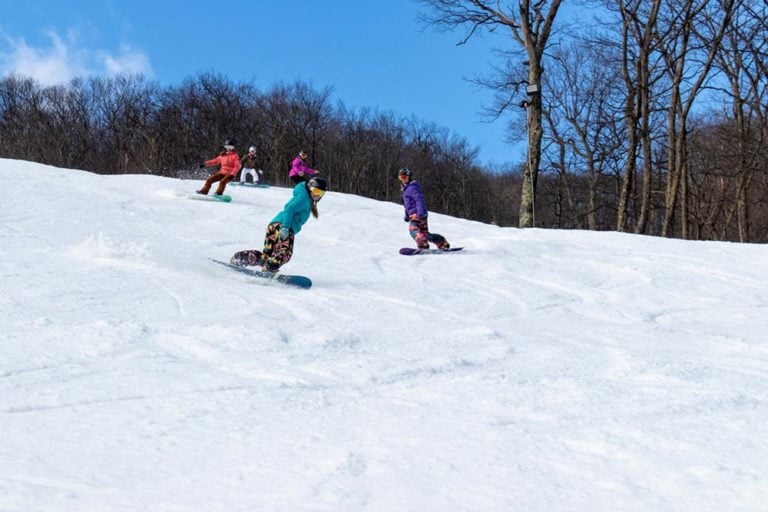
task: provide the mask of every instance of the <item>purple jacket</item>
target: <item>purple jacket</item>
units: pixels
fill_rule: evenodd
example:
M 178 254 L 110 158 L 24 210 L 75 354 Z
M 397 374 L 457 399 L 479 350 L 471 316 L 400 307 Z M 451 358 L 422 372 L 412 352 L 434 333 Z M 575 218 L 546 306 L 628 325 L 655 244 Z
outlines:
M 291 168 L 289 174 L 289 178 L 298 175 L 308 175 L 312 176 L 317 174 L 317 171 L 307 166 L 305 162 L 299 157 L 297 157 L 292 161 Z
M 420 217 L 426 218 L 428 213 L 421 188 L 418 181 L 412 180 L 408 183 L 401 186 L 402 195 L 406 219 L 415 213 Z

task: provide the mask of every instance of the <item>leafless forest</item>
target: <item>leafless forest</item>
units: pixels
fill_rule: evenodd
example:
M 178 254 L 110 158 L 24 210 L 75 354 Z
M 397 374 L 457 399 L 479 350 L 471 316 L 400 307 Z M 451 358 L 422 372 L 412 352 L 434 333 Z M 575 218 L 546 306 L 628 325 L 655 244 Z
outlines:
M 426 22 L 442 29 L 466 30 L 467 36 L 505 23 L 510 32 L 508 51 L 498 53 L 498 66 L 477 83 L 495 90 L 496 104 L 485 106 L 490 116 L 508 124 L 511 140 L 532 141 L 531 122 L 536 122 L 535 144 L 521 160 L 493 170 L 479 165 L 476 151 L 463 136 L 431 122 L 390 112 L 346 108 L 342 100 L 332 101 L 332 87 L 318 90 L 303 82 L 274 84 L 265 88 L 212 73 L 202 73 L 174 86 L 163 86 L 142 76 L 76 79 L 64 85 L 44 86 L 24 77 L 9 75 L 0 78 L 0 156 L 101 173 L 143 173 L 201 179 L 198 163 L 216 154 L 225 138 L 237 138 L 239 151 L 255 145 L 268 182 L 286 186 L 289 163 L 301 148 L 309 152 L 309 163 L 327 177 L 333 190 L 389 201 L 399 201 L 398 168 L 413 167 L 424 187 L 430 210 L 504 226 L 614 230 L 699 240 L 768 242 L 768 8 L 765 0 L 623 0 L 604 2 L 601 21 L 586 32 L 564 24 L 545 39 L 515 38 L 515 30 L 535 30 L 558 15 L 559 0 L 511 2 L 515 10 L 500 11 L 496 2 L 473 0 L 424 0 Z

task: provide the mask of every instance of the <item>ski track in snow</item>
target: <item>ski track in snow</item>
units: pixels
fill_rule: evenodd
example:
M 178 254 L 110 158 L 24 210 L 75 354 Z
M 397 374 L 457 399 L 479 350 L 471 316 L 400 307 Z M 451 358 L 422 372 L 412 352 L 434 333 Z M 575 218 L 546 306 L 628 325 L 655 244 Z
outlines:
M 261 247 L 265 227 L 290 196 L 288 188 L 231 189 L 232 203 L 192 201 L 180 196 L 201 184 L 152 176 L 104 176 L 0 159 L 0 177 L 29 174 L 0 207 L 0 510 L 419 511 L 427 510 L 626 511 L 759 511 L 768 487 L 768 297 L 766 248 L 757 245 L 690 242 L 624 234 L 503 228 L 430 214 L 430 227 L 466 250 L 451 255 L 404 257 L 397 249 L 412 245 L 399 205 L 329 192 L 297 238 L 294 259 L 282 270 L 312 278 L 312 290 L 294 289 L 235 273 L 206 259 L 227 259 L 236 250 Z

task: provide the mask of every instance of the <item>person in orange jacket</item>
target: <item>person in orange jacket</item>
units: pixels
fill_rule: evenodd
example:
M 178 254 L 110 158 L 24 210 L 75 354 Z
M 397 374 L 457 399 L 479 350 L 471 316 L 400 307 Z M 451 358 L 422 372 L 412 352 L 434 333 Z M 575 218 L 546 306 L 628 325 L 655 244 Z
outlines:
M 215 195 L 223 195 L 226 186 L 237 174 L 241 166 L 239 154 L 235 151 L 235 140 L 229 139 L 224 142 L 224 151 L 214 158 L 200 164 L 200 168 L 219 166 L 219 170 L 209 176 L 204 185 L 197 193 L 207 195 L 213 183 L 220 182 Z

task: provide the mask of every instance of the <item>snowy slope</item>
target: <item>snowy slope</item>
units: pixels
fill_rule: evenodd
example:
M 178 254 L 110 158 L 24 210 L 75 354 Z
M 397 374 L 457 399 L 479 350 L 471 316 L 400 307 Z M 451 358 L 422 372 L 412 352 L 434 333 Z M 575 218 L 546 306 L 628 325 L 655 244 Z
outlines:
M 106 176 L 0 159 L 0 179 L 7 185 L 0 209 L 0 505 L 2 511 L 680 511 L 768 511 L 768 251 L 765 246 L 679 241 L 614 233 L 505 229 L 432 213 L 431 228 L 467 250 L 449 255 L 403 257 L 397 249 L 411 244 L 399 205 L 331 192 L 320 202 L 320 220 L 311 219 L 297 237 L 294 259 L 282 271 L 312 277 L 312 290 L 291 289 L 250 278 L 206 261 L 262 245 L 264 228 L 289 197 L 290 189 L 229 188 L 232 204 L 192 201 L 177 196 L 201 183 L 148 176 Z

